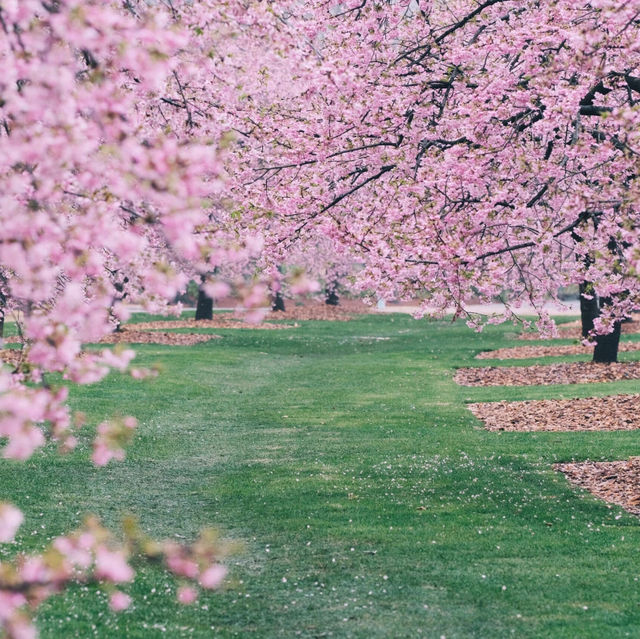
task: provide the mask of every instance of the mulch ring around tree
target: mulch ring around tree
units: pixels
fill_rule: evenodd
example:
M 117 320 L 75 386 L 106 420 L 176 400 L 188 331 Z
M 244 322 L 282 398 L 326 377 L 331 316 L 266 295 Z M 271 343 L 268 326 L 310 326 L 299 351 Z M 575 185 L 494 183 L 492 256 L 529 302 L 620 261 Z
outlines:
M 535 400 L 508 402 L 504 401 L 467 404 L 474 415 L 484 423 L 486 429 L 492 431 L 516 431 L 521 432 L 544 431 L 603 431 L 640 429 L 640 394 L 556 400 Z
M 475 359 L 496 359 L 500 360 L 511 359 L 521 359 L 573 355 L 586 355 L 592 352 L 593 347 L 585 346 L 581 344 L 571 344 L 567 345 L 530 345 L 519 347 L 503 348 L 492 351 L 484 351 L 477 354 Z M 629 352 L 640 351 L 640 341 L 636 342 L 620 342 L 619 347 L 619 352 Z
M 558 337 L 564 339 L 582 339 L 581 327 L 579 322 L 571 322 L 558 326 Z M 624 334 L 640 333 L 640 320 L 633 320 L 635 321 L 626 322 L 621 325 L 621 332 Z M 519 339 L 524 340 L 540 340 L 545 338 L 541 337 L 539 333 L 534 331 L 535 332 L 525 332 L 519 335 Z
M 285 311 L 273 311 L 269 313 L 265 319 L 268 321 L 281 321 L 297 320 L 306 321 L 310 320 L 325 321 L 347 321 L 354 318 L 355 314 L 347 311 L 338 307 L 325 305 L 323 306 L 313 307 L 307 306 L 293 307 L 287 306 Z
M 606 364 L 587 362 L 564 363 L 523 367 L 484 367 L 462 368 L 458 369 L 454 377 L 455 382 L 464 386 L 517 386 L 542 385 L 592 383 L 607 382 L 634 379 L 640 379 L 640 361 Z
M 640 457 L 632 457 L 628 460 L 623 461 L 565 463 L 555 464 L 554 469 L 563 473 L 571 483 L 586 489 L 595 496 L 620 506 L 632 514 L 640 515 Z
M 173 333 L 156 331 L 138 330 L 123 330 L 125 331 L 112 333 L 102 338 L 99 343 L 107 344 L 126 343 L 130 344 L 137 343 L 188 346 L 214 339 L 220 339 L 220 335 L 201 333 Z
M 327 305 L 324 302 L 312 301 L 307 302 L 301 305 L 292 303 L 287 301 L 285 307 L 285 311 L 271 311 L 266 318 L 268 320 L 295 320 L 348 321 L 358 315 L 372 313 L 373 309 L 357 299 L 341 299 L 338 306 Z

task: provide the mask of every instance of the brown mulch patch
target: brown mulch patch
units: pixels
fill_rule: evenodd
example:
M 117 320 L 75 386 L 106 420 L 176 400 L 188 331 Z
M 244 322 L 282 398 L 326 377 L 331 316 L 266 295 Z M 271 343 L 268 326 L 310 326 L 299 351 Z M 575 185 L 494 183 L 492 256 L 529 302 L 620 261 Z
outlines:
M 309 303 L 302 305 L 298 305 L 286 304 L 285 311 L 270 312 L 265 319 L 270 320 L 304 320 L 341 321 L 347 321 L 359 314 L 373 313 L 373 309 L 359 300 L 341 300 L 339 306 L 331 306 L 321 302 Z
M 569 481 L 574 484 L 586 489 L 597 497 L 620 506 L 632 514 L 640 515 L 640 457 L 632 457 L 627 461 L 564 463 L 554 465 L 554 469 L 564 473 Z
M 584 346 L 581 344 L 571 344 L 569 345 L 536 345 L 498 349 L 493 351 L 485 351 L 476 355 L 476 359 L 497 359 L 501 360 L 510 359 L 525 359 L 530 358 L 588 354 L 593 351 L 593 347 Z M 640 350 L 640 342 L 620 342 L 619 347 L 619 352 L 631 352 Z
M 139 343 L 156 344 L 188 346 L 207 341 L 220 338 L 221 336 L 213 334 L 183 333 L 173 333 L 156 331 L 136 330 L 126 330 L 126 331 L 111 333 L 100 340 L 100 343 L 108 344 L 125 343 Z
M 271 311 L 266 314 L 263 322 L 256 324 L 244 322 L 242 315 L 231 312 L 215 313 L 212 320 L 201 320 L 197 322 L 193 319 L 179 320 L 165 320 L 150 322 L 143 322 L 124 326 L 123 330 L 149 330 L 183 328 L 199 329 L 204 328 L 244 328 L 270 330 L 294 328 L 298 327 L 296 321 L 312 320 L 335 321 L 348 321 L 358 314 L 371 313 L 372 309 L 359 300 L 343 300 L 338 307 L 326 305 L 322 302 L 308 302 L 300 305 L 286 304 L 286 311 Z
M 124 325 L 122 332 L 115 332 L 105 336 L 100 341 L 100 343 L 108 344 L 127 343 L 148 343 L 170 345 L 192 345 L 198 343 L 221 338 L 220 335 L 205 333 L 200 334 L 196 333 L 174 333 L 146 330 L 137 330 Z M 17 363 L 19 356 L 14 354 L 21 352 L 17 349 L 7 349 L 5 350 L 0 350 L 0 360 L 13 364 Z M 12 336 L 4 339 L 4 343 L 18 343 L 22 340 L 16 336 Z M 148 323 L 150 326 L 158 323 Z M 131 325 L 138 327 L 139 325 Z
M 526 367 L 479 367 L 458 369 L 454 377 L 455 382 L 464 386 L 517 386 L 592 383 L 616 381 L 632 379 L 640 379 L 640 361 L 620 363 L 604 364 L 588 362 L 563 363 L 547 365 L 538 365 Z
M 263 322 L 259 324 L 250 324 L 237 317 L 230 313 L 215 314 L 213 320 L 202 320 L 196 321 L 195 319 L 177 320 L 164 320 L 131 324 L 122 326 L 122 332 L 129 332 L 152 331 L 167 329 L 188 328 L 198 330 L 212 328 L 216 329 L 225 328 L 231 328 L 235 329 L 244 328 L 273 330 L 290 328 L 294 328 L 296 325 L 286 324 L 274 324 Z
M 581 327 L 580 322 L 570 322 L 558 326 L 558 337 L 564 339 L 582 339 Z M 623 323 L 620 331 L 624 334 L 640 333 L 640 320 L 634 320 L 634 321 Z M 524 340 L 534 340 L 547 339 L 541 337 L 539 333 L 535 332 L 526 332 L 519 335 L 519 339 Z
M 485 428 L 491 431 L 590 431 L 631 430 L 640 428 L 640 394 L 558 400 L 535 400 L 508 402 L 504 401 L 467 404 L 474 415 L 485 423 Z

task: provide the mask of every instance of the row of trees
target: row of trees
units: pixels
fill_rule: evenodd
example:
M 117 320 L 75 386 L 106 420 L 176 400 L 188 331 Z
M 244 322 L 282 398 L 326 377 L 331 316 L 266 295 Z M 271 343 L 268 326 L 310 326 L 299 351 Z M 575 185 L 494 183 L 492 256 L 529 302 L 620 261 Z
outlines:
M 234 290 L 225 285 L 218 283 L 214 287 L 208 285 L 213 297 L 207 293 L 206 278 L 202 277 L 198 290 L 195 316 L 196 320 L 204 320 L 213 318 L 214 300 L 243 288 L 247 282 L 261 275 L 270 281 L 269 300 L 274 311 L 285 311 L 285 298 L 294 298 L 300 294 L 309 293 L 317 298 L 322 296 L 327 305 L 337 306 L 342 293 L 357 293 L 355 281 L 360 265 L 356 262 L 348 248 L 323 235 L 317 234 L 294 243 L 276 255 L 271 251 L 263 253 L 259 258 L 248 259 L 242 263 L 237 261 L 230 267 L 217 269 L 215 275 L 228 282 L 235 283 Z
M 554 330 L 541 305 L 565 285 L 580 285 L 586 328 L 611 336 L 600 342 L 602 359 L 615 360 L 620 321 L 639 306 L 638 178 L 640 1 L 449 0 L 445 2 L 346 0 L 340 3 L 272 1 L 0 0 L 0 301 L 3 314 L 17 310 L 25 343 L 22 365 L 0 372 L 0 433 L 5 457 L 25 459 L 52 438 L 65 450 L 75 445 L 74 420 L 66 403 L 66 389 L 50 384 L 48 374 L 57 371 L 73 383 L 93 383 L 114 367 L 139 377 L 146 372 L 131 367 L 132 352 L 81 354 L 81 343 L 96 341 L 127 316 L 123 298 L 158 310 L 195 278 L 208 298 L 225 296 L 229 282 L 243 280 L 246 306 L 263 306 L 269 289 L 312 290 L 314 280 L 337 281 L 354 262 L 362 265 L 357 284 L 383 298 L 425 296 L 425 304 L 465 315 L 471 298 L 504 299 L 509 319 L 524 301 L 540 309 L 540 329 Z M 217 587 L 224 574 L 219 549 L 207 533 L 193 545 L 157 544 L 131 526 L 118 538 L 90 519 L 84 529 L 56 540 L 47 554 L 0 563 L 0 627 L 8 637 L 33 637 L 28 611 L 73 580 L 120 583 L 134 578 L 126 559 L 134 553 L 164 561 L 169 570 L 204 587 Z M 106 420 L 97 428 L 93 459 L 98 465 L 120 457 L 136 423 L 130 418 Z M 23 518 L 17 507 L 0 506 L 0 541 L 11 541 Z M 112 607 L 125 607 L 126 594 L 113 590 Z M 192 600 L 195 591 L 183 589 L 182 600 Z
M 332 7 L 313 2 L 289 7 L 288 28 L 297 30 L 297 42 L 305 41 L 316 64 L 307 67 L 286 57 L 262 77 L 259 87 L 242 101 L 238 129 L 248 132 L 235 150 L 244 169 L 235 186 L 249 221 L 259 215 L 275 231 L 271 237 L 279 245 L 317 230 L 353 248 L 365 265 L 360 284 L 389 297 L 429 293 L 424 303 L 438 307 L 454 306 L 463 315 L 470 298 L 504 299 L 508 318 L 524 302 L 539 308 L 563 286 L 579 284 L 584 295 L 600 300 L 590 319 L 599 333 L 610 333 L 609 347 L 596 350 L 597 358 L 615 360 L 619 321 L 638 307 L 638 96 L 638 2 L 511 1 L 379 2 L 353 0 Z M 551 329 L 549 317 L 541 311 L 541 329 Z

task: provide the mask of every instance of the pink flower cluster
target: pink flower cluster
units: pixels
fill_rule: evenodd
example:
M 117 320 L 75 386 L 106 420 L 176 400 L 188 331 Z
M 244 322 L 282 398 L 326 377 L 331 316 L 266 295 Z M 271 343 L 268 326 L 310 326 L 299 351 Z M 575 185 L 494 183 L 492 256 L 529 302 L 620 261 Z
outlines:
M 15 318 L 21 336 L 20 353 L 0 356 L 7 363 L 0 368 L 0 436 L 3 456 L 24 460 L 51 438 L 65 451 L 75 446 L 74 430 L 83 420 L 72 416 L 66 403 L 67 388 L 51 385 L 50 371 L 71 382 L 86 384 L 101 380 L 112 368 L 142 378 L 151 372 L 129 368 L 134 352 L 126 350 L 83 351 L 82 343 L 96 342 L 127 317 L 124 300 L 163 310 L 194 274 L 204 274 L 213 288 L 217 286 L 212 273 L 222 262 L 245 261 L 260 248 L 260 233 L 254 229 L 240 239 L 221 191 L 223 168 L 220 150 L 228 127 L 212 118 L 204 127 L 184 126 L 183 117 L 167 109 L 174 89 L 191 63 L 185 51 L 194 34 L 188 24 L 180 25 L 169 7 L 111 0 L 6 0 L 0 6 L 0 316 Z M 152 550 L 167 558 L 192 551 L 128 539 L 120 545 L 96 523 L 79 532 L 57 539 L 46 553 L 0 564 L 0 634 L 23 638 L 35 636 L 29 614 L 41 601 L 74 580 L 125 583 L 134 577 L 128 559 L 134 552 L 151 558 Z M 133 417 L 107 419 L 98 426 L 92 459 L 99 466 L 122 458 L 136 426 Z M 2 505 L 0 509 L 0 542 L 11 541 L 23 517 L 14 506 Z M 218 562 L 213 549 L 195 551 L 199 577 Z M 111 607 L 123 610 L 129 596 L 118 591 L 111 594 Z M 230 29 L 222 6 L 218 10 L 224 32 Z M 192 108 L 185 97 L 183 113 Z
M 147 537 L 132 519 L 124 524 L 124 541 L 119 541 L 94 518 L 89 518 L 82 528 L 68 535 L 56 538 L 42 555 L 22 555 L 10 562 L 0 562 L 0 627 L 9 639 L 22 639 L 36 636 L 36 631 L 30 620 L 30 612 L 46 599 L 66 587 L 70 582 L 97 583 L 110 592 L 109 603 L 111 609 L 117 612 L 124 610 L 132 603 L 131 597 L 117 588 L 132 581 L 135 575 L 128 559 L 133 556 L 144 557 L 155 561 L 162 559 L 169 570 L 182 579 L 189 579 L 194 585 L 181 584 L 176 597 L 183 603 L 192 603 L 197 596 L 197 586 L 212 589 L 219 588 L 226 574 L 226 568 L 217 562 L 227 550 L 210 531 L 204 531 L 198 540 L 189 546 L 166 542 L 157 542 Z M 0 507 L 0 542 L 9 542 L 22 522 L 22 514 L 13 506 L 3 503 Z
M 234 129 L 244 133 L 225 159 L 243 224 L 264 224 L 267 254 L 284 263 L 283 249 L 298 241 L 303 251 L 317 232 L 340 243 L 365 267 L 357 274 L 359 287 L 383 298 L 421 296 L 429 307 L 457 309 L 462 316 L 471 300 L 502 298 L 508 307 L 501 319 L 513 318 L 522 303 L 541 307 L 563 287 L 583 283 L 608 303 L 604 315 L 619 318 L 640 307 L 638 202 L 640 198 L 640 116 L 636 104 L 640 94 L 640 26 L 637 20 L 640 0 L 587 2 L 566 0 L 551 3 L 456 0 L 444 3 L 348 1 L 333 5 L 314 0 L 306 3 L 271 2 L 272 24 L 252 6 L 245 20 L 253 25 L 237 37 L 238 48 L 263 47 L 261 74 L 252 74 L 248 58 L 232 48 L 228 72 L 243 78 L 242 96 L 229 97 Z M 551 330 L 544 318 L 539 327 Z

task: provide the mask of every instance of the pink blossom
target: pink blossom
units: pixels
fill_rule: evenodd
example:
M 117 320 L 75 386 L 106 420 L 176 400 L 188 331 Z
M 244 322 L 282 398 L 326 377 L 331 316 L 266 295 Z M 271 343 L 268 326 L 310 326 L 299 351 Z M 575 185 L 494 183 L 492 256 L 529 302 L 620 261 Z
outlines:
M 214 589 L 219 587 L 227 574 L 227 569 L 223 565 L 215 564 L 206 569 L 200 576 L 199 581 L 203 588 Z
M 22 512 L 10 504 L 6 503 L 2 503 L 0 506 L 0 542 L 6 543 L 12 540 L 24 519 Z
M 46 583 L 47 580 L 51 579 L 53 572 L 42 557 L 38 556 L 30 556 L 25 559 L 20 568 L 20 575 L 23 580 L 27 582 Z M 60 574 L 64 574 L 66 571 L 63 565 L 60 570 Z
M 190 578 L 196 578 L 198 573 L 198 566 L 195 561 L 179 555 L 169 555 L 167 559 L 167 565 L 171 571 L 178 575 Z
M 101 359 L 103 363 L 113 368 L 120 370 L 124 370 L 129 364 L 135 356 L 135 351 L 128 349 L 118 352 L 108 349 L 103 349 L 101 355 Z
M 3 451 L 3 457 L 22 460 L 29 458 L 35 450 L 44 444 L 45 440 L 43 433 L 39 428 L 29 425 L 24 425 L 14 429 L 9 435 L 9 440 Z
M 131 602 L 131 597 L 124 593 L 120 591 L 114 591 L 110 596 L 109 604 L 111 609 L 116 612 L 122 611 L 126 609 L 130 606 Z
M 218 299 L 224 297 L 229 294 L 230 290 L 229 285 L 223 282 L 209 282 L 211 283 L 206 283 L 203 287 L 205 291 L 210 297 L 214 299 Z
M 69 562 L 82 569 L 86 569 L 92 564 L 92 556 L 89 548 L 93 545 L 93 539 L 91 539 L 90 545 L 83 544 L 82 539 L 74 539 L 67 537 L 60 537 L 53 541 L 53 547 L 61 553 Z
M 182 604 L 187 605 L 193 604 L 197 600 L 198 596 L 197 590 L 191 587 L 187 586 L 182 586 L 178 588 L 177 594 L 177 598 L 178 602 Z
M 134 576 L 134 572 L 127 562 L 123 554 L 118 551 L 111 551 L 103 546 L 99 546 L 96 552 L 96 577 L 108 580 L 115 583 L 128 582 L 132 580 Z
M 121 419 L 116 419 L 100 423 L 97 428 L 97 435 L 94 441 L 93 448 L 92 461 L 99 466 L 105 465 L 113 459 L 120 461 L 124 459 L 124 446 L 129 443 L 133 435 L 133 431 L 137 425 L 135 418 L 129 416 Z
M 93 452 L 91 458 L 95 465 L 99 466 L 103 466 L 109 463 L 111 460 L 122 461 L 124 458 L 125 452 L 121 449 L 113 449 L 106 443 L 96 440 L 94 443 Z
M 132 378 L 137 379 L 146 379 L 151 377 L 155 377 L 158 375 L 158 371 L 153 369 L 145 368 L 132 368 L 129 372 Z
M 23 593 L 16 592 L 12 592 L 5 590 L 0 590 L 0 622 L 11 618 L 14 612 L 18 609 L 26 605 L 27 600 Z

